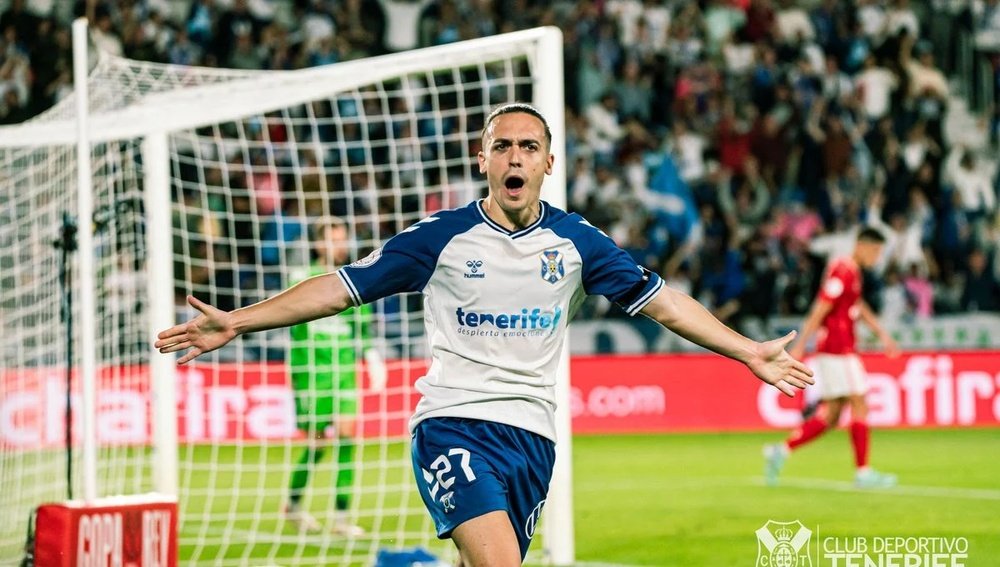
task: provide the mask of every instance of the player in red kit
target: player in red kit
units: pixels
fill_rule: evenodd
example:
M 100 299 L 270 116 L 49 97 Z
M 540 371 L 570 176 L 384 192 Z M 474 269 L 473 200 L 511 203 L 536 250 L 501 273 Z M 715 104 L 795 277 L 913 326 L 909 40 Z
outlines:
M 815 368 L 819 375 L 817 382 L 822 402 L 818 410 L 795 430 L 784 443 L 765 446 L 766 467 L 765 478 L 769 484 L 775 484 L 779 473 L 790 452 L 815 439 L 838 424 L 843 408 L 848 405 L 851 410 L 850 436 L 852 441 L 857 469 L 854 483 L 861 488 L 889 487 L 895 484 L 896 476 L 877 472 L 868 465 L 868 455 L 870 432 L 867 422 L 868 408 L 865 397 L 867 390 L 865 371 L 856 352 L 855 322 L 860 319 L 872 328 L 882 343 L 888 356 L 892 357 L 898 354 L 897 344 L 880 324 L 875 314 L 862 298 L 862 269 L 871 268 L 880 257 L 885 238 L 876 229 L 867 228 L 860 230 L 852 256 L 833 259 L 827 266 L 819 292 L 803 324 L 800 335 L 788 352 L 800 361 L 809 340 L 816 334 Z

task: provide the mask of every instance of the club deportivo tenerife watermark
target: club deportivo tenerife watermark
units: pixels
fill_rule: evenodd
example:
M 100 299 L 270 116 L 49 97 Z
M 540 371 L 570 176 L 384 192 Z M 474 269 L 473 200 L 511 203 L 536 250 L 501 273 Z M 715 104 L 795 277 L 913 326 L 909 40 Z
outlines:
M 769 520 L 756 531 L 758 553 L 755 567 L 966 567 L 969 554 L 969 543 L 966 537 L 886 536 L 837 536 L 821 537 L 819 526 L 812 530 L 799 521 L 779 521 Z

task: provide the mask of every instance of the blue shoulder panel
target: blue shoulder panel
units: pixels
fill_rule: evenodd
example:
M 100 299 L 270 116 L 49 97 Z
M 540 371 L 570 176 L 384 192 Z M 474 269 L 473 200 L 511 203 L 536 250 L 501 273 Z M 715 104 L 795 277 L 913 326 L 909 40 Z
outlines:
M 421 291 L 430 279 L 436 267 L 439 256 L 446 245 L 457 235 L 467 231 L 483 220 L 476 211 L 474 202 L 469 206 L 459 209 L 440 211 L 412 225 L 391 238 L 381 247 L 365 258 L 343 268 L 337 272 L 347 288 L 356 306 L 398 293 Z
M 571 240 L 583 259 L 583 282 L 585 293 L 603 295 L 624 308 L 629 315 L 634 315 L 650 302 L 663 285 L 662 279 L 656 274 L 636 264 L 630 255 L 615 244 L 613 240 L 576 213 L 568 213 L 550 206 L 549 221 L 545 227 L 562 237 Z

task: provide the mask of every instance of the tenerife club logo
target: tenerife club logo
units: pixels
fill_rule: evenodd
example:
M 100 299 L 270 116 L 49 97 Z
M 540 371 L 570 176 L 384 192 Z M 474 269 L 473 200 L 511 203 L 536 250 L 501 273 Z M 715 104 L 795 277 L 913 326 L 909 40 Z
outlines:
M 365 257 L 356 261 L 351 264 L 351 267 L 358 268 L 363 268 L 368 267 L 376 263 L 381 258 L 382 252 L 382 248 L 380 247 L 375 249 Z
M 454 492 L 450 491 L 442 495 L 439 500 L 445 513 L 449 513 L 456 508 L 454 496 Z
M 541 512 L 547 500 L 542 499 L 528 516 L 526 520 L 524 533 L 529 539 L 533 537 L 537 526 L 540 521 Z
M 812 532 L 799 521 L 787 522 L 778 522 L 769 520 L 756 531 L 758 542 L 758 556 L 754 567 L 812 567 L 809 553 L 809 543 Z
M 564 278 L 565 273 L 563 262 L 563 254 L 557 250 L 546 250 L 540 255 L 541 265 L 541 278 L 553 284 Z
M 480 271 L 483 265 L 483 260 L 473 260 L 469 259 L 465 264 L 467 266 L 468 270 L 464 275 L 465 278 L 485 278 L 485 273 Z

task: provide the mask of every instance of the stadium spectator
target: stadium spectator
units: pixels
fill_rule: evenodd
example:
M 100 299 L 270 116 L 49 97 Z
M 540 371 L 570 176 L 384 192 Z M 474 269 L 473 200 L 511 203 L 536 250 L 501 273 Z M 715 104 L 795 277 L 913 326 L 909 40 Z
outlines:
M 880 315 L 887 321 L 898 321 L 911 322 L 913 317 L 913 301 L 896 265 L 892 263 L 884 274 L 883 283 L 880 290 Z
M 187 18 L 183 27 L 192 41 L 201 48 L 201 51 L 208 51 L 213 42 L 214 34 L 214 23 L 217 17 L 214 0 L 192 0 Z
M 967 260 L 968 272 L 960 300 L 962 311 L 1000 311 L 1000 282 L 990 268 L 987 256 L 980 248 L 975 248 L 969 252 Z
M 771 203 L 771 194 L 759 173 L 754 158 L 748 158 L 741 172 L 733 176 L 726 172 L 721 173 L 717 197 L 719 208 L 724 217 L 728 229 L 733 235 L 737 244 L 741 244 L 751 237 L 763 223 L 767 216 Z
M 9 28 L 13 28 L 17 37 L 27 45 L 32 45 L 36 40 L 36 33 L 38 29 L 40 18 L 28 9 L 24 0 L 12 0 L 8 8 L 0 16 L 0 29 L 5 31 Z
M 907 268 L 907 274 L 903 281 L 906 291 L 913 304 L 913 311 L 917 317 L 925 318 L 933 315 L 934 293 L 933 287 L 926 275 L 926 270 L 922 269 L 917 263 L 911 263 Z
M 704 22 L 706 33 L 706 43 L 707 51 L 712 57 L 720 54 L 723 46 L 746 22 L 746 13 L 727 0 L 709 0 L 708 5 L 704 13 Z
M 635 118 L 644 123 L 648 123 L 651 117 L 651 109 L 653 97 L 649 77 L 641 75 L 640 64 L 634 59 L 630 58 L 625 61 L 621 80 L 614 85 L 614 94 L 617 101 L 618 114 L 624 119 Z
M 597 164 L 609 164 L 613 162 L 617 142 L 625 135 L 621 123 L 618 101 L 613 92 L 606 92 L 601 97 L 599 101 L 590 105 L 586 110 L 586 115 L 588 126 L 587 143 L 594 152 Z
M 0 92 L 12 92 L 16 95 L 17 109 L 25 106 L 31 91 L 30 85 L 31 81 L 31 65 L 29 51 L 20 41 L 15 27 L 10 25 L 0 31 L 0 58 Z M 5 106 L 13 108 L 10 102 L 5 102 Z M 19 116 L 23 119 L 28 116 Z
M 743 241 L 742 258 L 742 271 L 744 279 L 743 291 L 739 297 L 735 322 L 741 333 L 753 338 L 765 337 L 772 334 L 770 321 L 774 313 L 773 306 L 778 299 L 778 279 L 782 269 L 778 243 L 774 239 L 769 238 L 765 229 L 759 226 L 757 230 Z
M 419 24 L 420 14 L 435 0 L 378 0 L 384 12 L 387 25 L 385 36 L 387 50 L 394 52 L 403 51 L 413 49 L 419 46 Z
M 94 43 L 96 48 L 101 51 L 112 55 L 121 57 L 125 54 L 120 31 L 115 26 L 110 10 L 102 4 L 95 9 L 95 16 L 94 25 L 91 31 L 91 39 Z
M 4 91 L 2 101 L 0 101 L 0 124 L 13 124 L 22 122 L 31 115 L 28 110 L 22 103 L 20 96 L 14 88 L 8 88 Z
M 949 155 L 944 167 L 945 180 L 953 186 L 961 210 L 970 228 L 972 241 L 976 244 L 986 244 L 987 225 L 997 209 L 997 195 L 986 173 L 977 167 L 975 155 L 960 146 L 956 146 Z
M 256 45 L 249 31 L 238 34 L 235 38 L 235 43 L 228 50 L 229 55 L 226 61 L 226 67 L 237 69 L 245 69 L 250 70 L 263 68 L 266 58 L 258 45 Z M 336 62 L 336 58 L 328 62 Z
M 686 2 L 682 7 L 673 22 L 667 49 L 667 56 L 676 71 L 680 71 L 699 60 L 704 52 L 705 46 L 702 36 L 698 33 L 704 26 L 698 6 L 696 2 Z
M 187 29 L 182 27 L 178 29 L 175 37 L 167 51 L 167 62 L 177 65 L 182 65 L 191 66 L 199 63 L 202 59 L 203 52 L 201 47 L 197 44 L 191 41 Z
M 707 173 L 707 167 L 704 154 L 706 150 L 707 142 L 704 136 L 697 132 L 692 132 L 687 125 L 684 120 L 674 120 L 672 133 L 665 141 L 666 147 L 677 165 L 681 179 L 690 186 L 694 187 L 704 179 Z
M 333 15 L 327 7 L 325 0 L 310 0 L 304 7 L 299 4 L 297 18 L 300 23 L 303 45 L 303 49 L 307 51 L 313 51 L 326 41 L 332 43 L 335 36 L 335 25 Z
M 875 54 L 869 53 L 864 60 L 863 68 L 855 78 L 855 89 L 858 93 L 862 106 L 869 121 L 873 123 L 887 115 L 891 110 L 892 93 L 898 86 L 899 80 L 890 70 L 878 65 Z
M 905 30 L 910 37 L 918 37 L 920 34 L 920 25 L 916 15 L 910 6 L 909 0 L 892 0 L 890 8 L 886 11 L 884 29 L 888 35 L 897 35 L 900 31 Z
M 258 44 L 264 24 L 262 20 L 252 13 L 248 4 L 248 0 L 233 0 L 232 6 L 220 14 L 214 26 L 214 30 L 212 34 L 213 42 L 211 49 L 216 60 L 222 62 L 229 62 L 233 52 L 238 48 L 242 38 L 244 50 L 251 49 Z

